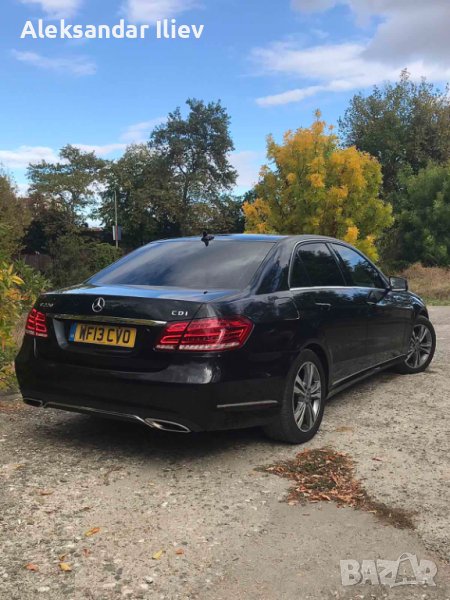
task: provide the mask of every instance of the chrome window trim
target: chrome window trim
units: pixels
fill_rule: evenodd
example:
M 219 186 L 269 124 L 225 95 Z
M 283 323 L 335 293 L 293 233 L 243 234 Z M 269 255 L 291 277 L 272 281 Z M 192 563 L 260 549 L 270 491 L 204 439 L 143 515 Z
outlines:
M 66 320 L 86 322 L 95 322 L 116 324 L 129 325 L 161 326 L 167 325 L 167 321 L 159 321 L 147 319 L 137 319 L 100 315 L 102 316 L 94 315 L 90 316 L 84 315 L 60 314 L 56 314 L 48 313 L 47 316 L 57 320 Z
M 364 286 L 352 286 L 344 285 L 342 286 L 316 286 L 302 287 L 290 288 L 290 291 L 302 291 L 315 290 L 338 289 L 342 290 L 357 289 L 361 289 L 375 291 L 386 291 L 386 288 L 376 288 Z

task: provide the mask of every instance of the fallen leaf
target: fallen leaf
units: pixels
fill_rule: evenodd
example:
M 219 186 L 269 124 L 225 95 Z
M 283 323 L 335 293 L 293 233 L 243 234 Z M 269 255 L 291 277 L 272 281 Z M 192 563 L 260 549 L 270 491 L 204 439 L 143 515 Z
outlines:
M 59 565 L 60 570 L 66 572 L 70 572 L 72 571 L 72 567 L 67 563 L 63 562 L 60 562 Z
M 27 570 L 35 572 L 39 571 L 39 567 L 36 565 L 32 563 L 30 563 L 25 566 L 25 567 Z
M 67 555 L 68 554 L 62 554 L 64 555 L 60 555 L 59 558 L 60 561 L 64 561 Z
M 100 532 L 100 528 L 98 527 L 94 527 L 89 530 L 83 534 L 87 537 L 90 537 Z
M 185 553 L 184 549 L 180 548 L 176 549 L 176 554 L 179 555 L 184 555 Z
M 159 551 L 153 554 L 152 559 L 155 560 L 160 560 L 163 554 L 164 554 L 164 550 L 159 550 Z
M 51 490 L 38 490 L 38 492 L 37 493 L 42 496 L 48 496 L 53 494 L 55 492 Z

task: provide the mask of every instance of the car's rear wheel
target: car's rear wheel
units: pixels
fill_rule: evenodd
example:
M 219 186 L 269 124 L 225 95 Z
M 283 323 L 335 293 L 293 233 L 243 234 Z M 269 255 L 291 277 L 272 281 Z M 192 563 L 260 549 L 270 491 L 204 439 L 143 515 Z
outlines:
M 412 332 L 407 356 L 403 362 L 398 366 L 397 371 L 404 374 L 413 374 L 422 372 L 427 369 L 433 359 L 436 346 L 436 336 L 434 328 L 431 322 L 425 316 L 419 316 L 414 325 Z
M 291 368 L 286 384 L 281 410 L 276 419 L 265 428 L 266 435 L 274 439 L 294 444 L 298 444 L 306 442 L 314 436 L 319 428 L 322 420 L 326 395 L 326 379 L 322 363 L 316 354 L 310 350 L 303 350 Z

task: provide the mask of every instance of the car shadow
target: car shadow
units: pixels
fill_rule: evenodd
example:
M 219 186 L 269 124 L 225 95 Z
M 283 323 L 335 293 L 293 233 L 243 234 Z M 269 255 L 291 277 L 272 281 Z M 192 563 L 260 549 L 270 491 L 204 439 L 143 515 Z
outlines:
M 231 451 L 243 451 L 251 447 L 273 448 L 279 444 L 266 438 L 260 428 L 183 434 L 157 431 L 143 425 L 70 413 L 58 413 L 46 422 L 40 419 L 38 423 L 30 424 L 30 434 L 39 445 L 57 447 L 59 451 L 65 449 L 84 456 L 88 453 L 102 453 L 117 459 L 126 457 L 162 459 L 178 461 L 222 454 Z
M 364 395 L 372 391 L 376 388 L 396 381 L 400 381 L 406 376 L 390 370 L 386 370 L 375 374 L 340 391 L 327 400 L 327 404 L 344 403 L 351 401 L 355 402 L 364 401 Z
M 290 449 L 301 449 L 302 446 L 291 446 L 271 440 L 265 436 L 261 428 L 256 428 L 184 434 L 180 433 L 160 432 L 140 424 L 65 412 L 53 409 L 28 409 L 38 416 L 37 420 L 25 419 L 26 436 L 40 446 L 61 450 L 65 449 L 83 456 L 92 452 L 96 452 L 119 459 L 124 457 L 147 458 L 180 461 L 222 454 L 232 451 L 242 451 L 257 449 L 267 454 Z M 344 406 L 349 403 L 362 406 L 366 397 L 376 388 L 405 377 L 390 371 L 385 371 L 340 392 L 327 401 L 336 408 L 340 405 Z M 325 410 L 325 421 L 328 416 Z

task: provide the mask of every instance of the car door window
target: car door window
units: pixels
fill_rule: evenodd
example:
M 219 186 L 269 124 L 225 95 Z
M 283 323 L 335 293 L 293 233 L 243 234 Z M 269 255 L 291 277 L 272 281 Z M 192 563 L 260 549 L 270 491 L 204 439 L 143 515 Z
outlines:
M 337 244 L 333 244 L 333 248 L 342 260 L 345 269 L 351 282 L 354 286 L 361 287 L 377 288 L 381 289 L 386 287 L 380 275 L 373 265 L 360 254 L 348 247 Z
M 344 279 L 339 267 L 334 257 L 324 243 L 301 244 L 296 253 L 291 274 L 291 288 L 316 286 L 318 287 L 341 286 L 345 285 Z

